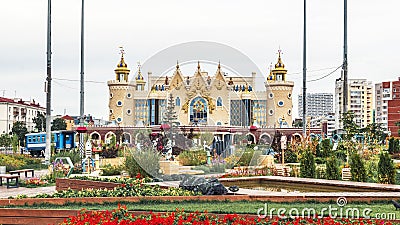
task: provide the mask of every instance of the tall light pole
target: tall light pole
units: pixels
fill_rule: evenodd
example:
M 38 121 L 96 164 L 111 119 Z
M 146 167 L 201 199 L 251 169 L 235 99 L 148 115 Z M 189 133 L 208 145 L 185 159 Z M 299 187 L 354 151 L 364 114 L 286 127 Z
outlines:
M 304 0 L 304 7 L 303 18 L 304 16 L 303 26 L 304 30 L 303 31 L 303 88 L 302 97 L 303 103 L 302 101 L 303 107 L 303 115 L 302 119 L 303 125 L 303 130 L 302 130 L 304 138 L 306 135 L 306 127 L 307 123 L 306 118 L 306 105 L 307 107 L 306 100 L 306 0 Z
M 343 57 L 343 63 L 342 67 L 343 71 L 343 113 L 346 113 L 348 110 L 348 69 L 347 50 L 347 0 L 344 0 L 344 38 Z
M 84 0 L 82 0 L 81 19 L 81 62 L 80 81 L 80 127 L 84 126 Z M 81 159 L 83 159 L 84 147 L 84 133 L 80 133 L 79 151 L 80 153 Z
M 51 74 L 51 21 L 51 0 L 48 0 L 48 13 L 47 34 L 47 74 L 46 85 L 47 83 L 46 90 L 46 139 L 45 158 L 45 164 L 49 164 L 51 155 L 51 79 L 52 81 Z

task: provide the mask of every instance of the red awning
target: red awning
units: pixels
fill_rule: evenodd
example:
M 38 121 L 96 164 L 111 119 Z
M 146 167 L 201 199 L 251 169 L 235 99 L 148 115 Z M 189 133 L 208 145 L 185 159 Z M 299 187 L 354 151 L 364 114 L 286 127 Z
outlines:
M 85 127 L 77 127 L 76 131 L 79 133 L 83 133 L 87 132 L 87 128 Z

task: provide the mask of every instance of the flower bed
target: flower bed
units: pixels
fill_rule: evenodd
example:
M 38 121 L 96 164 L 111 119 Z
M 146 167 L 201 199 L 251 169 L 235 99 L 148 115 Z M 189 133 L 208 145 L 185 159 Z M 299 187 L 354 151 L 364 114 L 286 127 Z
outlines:
M 219 215 L 204 213 L 185 213 L 183 210 L 170 213 L 144 213 L 141 215 L 135 215 L 127 211 L 126 207 L 120 205 L 118 209 L 110 211 L 82 211 L 76 216 L 71 216 L 62 223 L 60 223 L 61 225 L 82 224 L 113 224 L 117 225 L 140 224 L 161 224 L 165 225 L 174 224 L 196 224 L 200 225 L 211 224 L 235 224 L 274 225 L 287 224 L 285 225 L 309 224 L 344 225 L 350 224 L 354 225 L 369 224 L 377 224 L 381 225 L 388 224 L 400 224 L 388 221 L 371 219 L 333 219 L 329 217 L 319 218 L 312 218 L 314 217 L 304 218 L 299 217 L 291 219 L 275 217 L 262 219 L 252 215 L 243 215 L 233 214 Z
M 135 180 L 140 179 L 143 183 L 149 182 L 152 180 L 149 178 L 143 178 L 140 174 L 136 174 L 136 178 L 108 178 L 94 177 L 82 176 L 71 178 L 60 178 L 56 179 L 56 191 L 62 191 L 70 189 L 79 191 L 86 189 L 112 189 L 116 187 L 121 186 L 121 184 L 126 184 L 135 183 Z
M 103 188 L 105 189 L 87 189 L 75 190 L 69 189 L 57 192 L 53 194 L 38 194 L 32 198 L 71 198 L 94 197 L 122 197 L 145 196 L 188 196 L 199 195 L 197 192 L 184 190 L 180 188 L 162 188 L 159 186 L 151 186 L 144 183 L 147 179 L 144 178 L 140 179 L 126 179 L 124 183 L 119 184 L 115 187 L 111 189 Z M 28 196 L 21 195 L 16 198 L 25 198 Z M 76 180 L 77 182 L 80 180 Z

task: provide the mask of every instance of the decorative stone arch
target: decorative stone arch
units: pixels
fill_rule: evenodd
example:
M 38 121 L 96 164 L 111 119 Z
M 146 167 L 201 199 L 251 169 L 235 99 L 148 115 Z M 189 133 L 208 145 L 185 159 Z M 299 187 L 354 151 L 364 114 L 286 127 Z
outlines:
M 110 143 L 110 140 L 113 135 L 116 139 L 116 134 L 114 132 L 110 131 L 109 132 L 105 134 L 104 139 L 104 140 L 106 144 Z
M 258 143 L 261 144 L 270 144 L 272 143 L 273 139 L 270 134 L 266 133 L 262 133 L 259 138 L 259 139 Z
M 131 134 L 127 132 L 123 132 L 122 137 L 122 142 L 125 143 L 129 144 L 132 143 L 132 136 Z
M 302 142 L 303 140 L 303 136 L 299 133 L 295 133 L 293 134 L 292 135 L 292 143 Z
M 101 142 L 101 137 L 100 133 L 99 133 L 96 131 L 93 132 L 89 134 L 89 139 L 96 142 L 96 144 L 100 144 Z
M 256 142 L 256 138 L 254 134 L 249 132 L 249 133 L 246 134 L 246 139 L 247 137 L 248 144 L 255 144 Z

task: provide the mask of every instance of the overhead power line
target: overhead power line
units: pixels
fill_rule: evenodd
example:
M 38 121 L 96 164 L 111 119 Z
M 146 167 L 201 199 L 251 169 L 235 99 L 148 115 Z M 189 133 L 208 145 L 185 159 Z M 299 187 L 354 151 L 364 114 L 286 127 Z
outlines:
M 313 82 L 321 80 L 325 78 L 326 78 L 334 73 L 340 68 L 342 68 L 342 65 L 339 66 L 334 70 L 327 74 L 322 76 L 322 77 L 311 80 L 306 81 L 308 82 Z
M 65 81 L 77 82 L 81 81 L 78 79 L 74 79 L 58 78 L 53 78 L 51 79 Z M 107 82 L 97 81 L 89 80 L 85 80 L 86 83 L 99 83 L 103 84 Z

